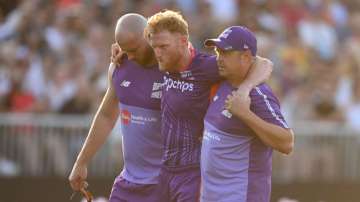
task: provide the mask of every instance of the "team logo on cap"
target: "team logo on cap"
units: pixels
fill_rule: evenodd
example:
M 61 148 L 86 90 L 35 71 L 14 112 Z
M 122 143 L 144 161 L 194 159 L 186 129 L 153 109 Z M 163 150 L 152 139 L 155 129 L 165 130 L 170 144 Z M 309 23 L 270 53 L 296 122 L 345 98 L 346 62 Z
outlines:
M 220 38 L 228 39 L 226 38 L 231 34 L 232 30 L 230 29 L 229 29 L 225 31 L 221 34 Z

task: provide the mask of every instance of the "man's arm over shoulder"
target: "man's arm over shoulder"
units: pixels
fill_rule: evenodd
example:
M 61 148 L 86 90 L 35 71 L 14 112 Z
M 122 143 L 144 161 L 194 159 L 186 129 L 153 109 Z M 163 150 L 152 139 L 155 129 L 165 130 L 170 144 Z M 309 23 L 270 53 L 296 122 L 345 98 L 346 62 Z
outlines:
M 249 95 L 250 91 L 256 86 L 267 81 L 270 77 L 273 70 L 273 64 L 269 59 L 258 56 L 256 56 L 254 64 L 251 67 L 248 74 L 243 82 L 239 86 L 237 91 L 241 96 L 245 96 Z

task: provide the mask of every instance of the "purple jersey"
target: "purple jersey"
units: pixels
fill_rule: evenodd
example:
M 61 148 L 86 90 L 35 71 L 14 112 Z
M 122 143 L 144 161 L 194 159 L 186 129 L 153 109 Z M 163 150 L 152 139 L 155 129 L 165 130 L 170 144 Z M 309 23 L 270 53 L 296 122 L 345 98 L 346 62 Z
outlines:
M 118 176 L 115 180 L 109 199 L 109 202 L 122 202 L 126 201 L 127 202 L 159 202 L 159 195 L 157 189 L 158 184 L 139 184 L 131 182 L 125 179 L 121 176 Z
M 163 135 L 165 143 L 163 162 L 164 166 L 169 168 L 195 166 L 199 166 L 200 160 L 201 143 L 200 139 L 203 132 L 203 120 L 207 110 L 209 103 L 210 92 L 212 85 L 220 80 L 215 56 L 211 56 L 201 53 L 196 52 L 192 61 L 186 70 L 176 73 L 165 73 L 164 80 L 162 99 L 161 105 L 162 109 L 162 127 L 161 132 Z
M 145 184 L 156 184 L 161 165 L 161 160 L 163 153 L 163 140 L 160 133 L 161 119 L 160 115 L 161 87 L 163 80 L 163 74 L 158 70 L 157 66 L 146 68 L 140 66 L 134 62 L 125 59 L 120 68 L 115 68 L 113 75 L 113 82 L 119 102 L 121 121 L 121 127 L 123 143 L 124 166 L 121 175 L 124 179 L 134 183 Z
M 227 96 L 235 89 L 228 82 L 224 81 L 220 86 L 210 105 L 205 118 L 205 126 L 202 146 L 201 165 L 202 180 L 201 197 L 201 201 L 221 201 L 228 202 L 232 201 L 247 202 L 265 202 L 270 201 L 271 185 L 272 159 L 272 149 L 264 144 L 256 135 L 253 131 L 240 120 L 224 109 L 224 104 Z M 279 102 L 272 92 L 269 86 L 262 84 L 256 87 L 250 92 L 251 104 L 250 108 L 257 116 L 270 123 L 275 124 L 284 128 L 288 127 L 280 111 Z

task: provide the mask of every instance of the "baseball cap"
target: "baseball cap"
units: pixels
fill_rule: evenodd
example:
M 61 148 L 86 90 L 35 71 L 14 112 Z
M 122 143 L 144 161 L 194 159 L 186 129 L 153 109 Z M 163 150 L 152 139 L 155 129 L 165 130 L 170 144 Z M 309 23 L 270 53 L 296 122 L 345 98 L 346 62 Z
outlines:
M 224 30 L 218 37 L 219 38 L 205 40 L 204 44 L 208 47 L 213 47 L 215 46 L 223 50 L 234 50 L 243 51 L 250 50 L 253 56 L 255 56 L 257 51 L 257 41 L 255 35 L 247 28 L 243 26 L 231 26 Z

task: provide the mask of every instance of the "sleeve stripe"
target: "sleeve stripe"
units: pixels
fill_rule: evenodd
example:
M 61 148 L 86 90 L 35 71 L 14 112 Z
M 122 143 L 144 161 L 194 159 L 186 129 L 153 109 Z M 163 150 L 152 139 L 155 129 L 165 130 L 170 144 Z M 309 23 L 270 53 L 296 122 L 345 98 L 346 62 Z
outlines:
M 271 105 L 270 104 L 270 103 L 268 99 L 267 95 L 266 95 L 263 93 L 261 91 L 259 87 L 255 87 L 256 91 L 259 95 L 263 97 L 264 101 L 266 104 L 268 109 L 271 113 L 273 117 L 281 123 L 285 128 L 289 128 L 287 124 L 281 119 L 280 118 L 275 112 Z

